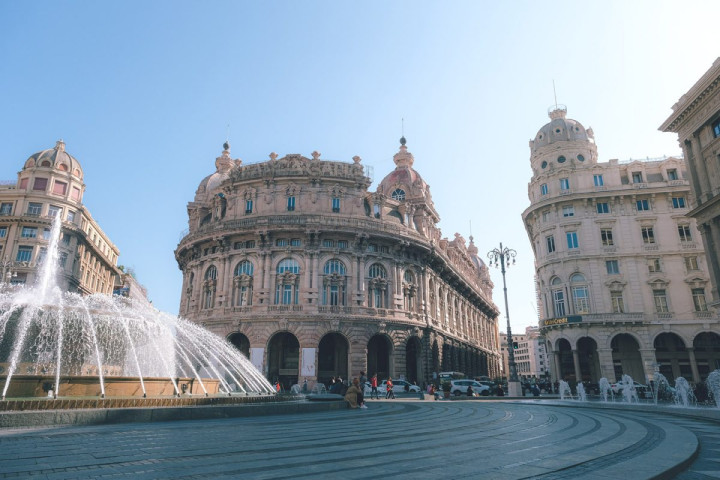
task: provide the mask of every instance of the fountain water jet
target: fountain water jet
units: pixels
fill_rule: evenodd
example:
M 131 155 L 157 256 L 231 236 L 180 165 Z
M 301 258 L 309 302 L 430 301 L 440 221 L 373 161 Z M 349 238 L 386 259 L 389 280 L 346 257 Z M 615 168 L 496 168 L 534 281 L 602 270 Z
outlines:
M 2 397 L 45 397 L 52 388 L 54 396 L 154 395 L 207 394 L 222 392 L 231 394 L 230 382 L 234 382 L 240 392 L 267 394 L 275 393 L 271 385 L 242 354 L 226 341 L 190 322 L 155 309 L 150 305 L 124 298 L 98 294 L 87 296 L 61 292 L 55 283 L 58 263 L 58 247 L 62 222 L 57 216 L 53 224 L 49 247 L 35 285 L 31 287 L 0 284 L 0 380 L 3 384 Z M 212 373 L 215 378 L 201 378 L 200 370 Z
M 695 396 L 687 380 L 683 377 L 679 377 L 675 379 L 675 391 L 673 395 L 674 399 L 674 403 L 679 406 L 688 407 L 692 404 L 696 403 Z
M 610 385 L 610 383 L 607 378 L 603 377 L 599 380 L 599 389 L 604 402 L 608 402 L 608 392 L 610 395 L 611 400 L 614 400 L 614 394 Z
M 720 408 L 720 369 L 715 370 L 709 374 L 706 380 L 706 384 L 708 389 L 712 396 L 715 402 L 717 407 Z
M 587 397 L 583 383 L 579 381 L 576 387 L 577 400 L 579 401 L 583 401 L 583 402 L 587 401 Z
M 566 395 L 570 398 L 572 398 L 572 393 L 569 385 L 567 381 L 561 380 L 560 379 L 559 383 L 559 387 L 560 400 L 564 400 Z

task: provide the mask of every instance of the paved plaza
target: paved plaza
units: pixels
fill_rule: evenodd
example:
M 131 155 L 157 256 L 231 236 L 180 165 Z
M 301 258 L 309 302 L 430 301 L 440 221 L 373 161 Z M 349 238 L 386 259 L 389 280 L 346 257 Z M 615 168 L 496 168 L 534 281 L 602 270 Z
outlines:
M 202 478 L 282 479 L 291 478 L 476 478 L 509 479 L 527 478 L 640 479 L 654 477 L 692 479 L 720 478 L 720 425 L 708 421 L 659 413 L 572 407 L 534 402 L 454 401 L 370 401 L 368 410 L 349 410 L 208 420 L 63 427 L 0 429 L 0 478 L 35 478 L 58 479 L 87 478 L 177 479 Z M 678 464 L 688 468 L 678 474 Z

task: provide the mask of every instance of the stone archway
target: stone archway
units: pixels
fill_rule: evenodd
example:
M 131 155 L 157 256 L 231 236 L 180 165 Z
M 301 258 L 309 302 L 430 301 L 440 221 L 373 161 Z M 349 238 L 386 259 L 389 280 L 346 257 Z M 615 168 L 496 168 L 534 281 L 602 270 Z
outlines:
M 599 358 L 597 350 L 597 343 L 592 337 L 581 337 L 577 342 L 577 348 L 580 371 L 581 380 L 585 382 L 598 383 L 600 378 L 601 378 Z
M 703 332 L 694 337 L 693 344 L 698 371 L 701 381 L 705 381 L 710 373 L 715 370 L 720 368 L 720 335 L 713 332 Z
M 284 389 L 289 390 L 291 386 L 298 383 L 299 367 L 299 341 L 292 333 L 286 332 L 278 332 L 270 340 L 268 346 L 268 379 L 272 382 L 279 381 Z
M 611 341 L 612 355 L 615 377 L 615 381 L 620 381 L 624 374 L 631 376 L 634 380 L 643 383 L 645 378 L 641 355 L 639 349 L 639 343 L 631 334 L 622 333 L 615 336 Z
M 386 335 L 380 334 L 376 334 L 368 340 L 367 353 L 367 363 L 368 369 L 367 374 L 369 378 L 376 373 L 379 381 L 386 379 L 394 374 L 391 368 L 392 364 L 392 344 L 390 340 Z
M 658 335 L 654 341 L 654 345 L 657 365 L 659 363 L 659 373 L 663 375 L 669 382 L 673 383 L 673 380 L 681 376 L 692 381 L 692 369 L 690 363 L 690 358 L 685 343 L 677 334 L 670 332 L 665 332 Z
M 347 339 L 342 335 L 338 333 L 328 333 L 321 338 L 318 347 L 318 382 L 327 384 L 332 377 L 340 376 L 344 381 L 349 379 L 348 359 L 349 345 Z
M 556 343 L 556 357 L 557 357 L 560 370 L 558 373 L 558 379 L 569 381 L 577 381 L 575 373 L 571 342 L 564 338 L 559 338 Z
M 238 332 L 234 332 L 229 335 L 227 339 L 235 348 L 247 358 L 249 358 L 250 347 L 250 343 L 248 337 L 243 334 Z
M 408 339 L 406 346 L 406 366 L 405 370 L 406 374 L 406 379 L 411 382 L 418 382 L 424 380 L 422 343 L 418 337 L 413 336 Z

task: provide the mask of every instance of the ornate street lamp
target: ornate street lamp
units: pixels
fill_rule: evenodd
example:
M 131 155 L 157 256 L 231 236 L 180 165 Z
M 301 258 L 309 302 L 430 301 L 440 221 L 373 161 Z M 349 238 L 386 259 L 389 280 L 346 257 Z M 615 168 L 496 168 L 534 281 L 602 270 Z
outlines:
M 509 376 L 508 381 L 508 390 L 507 394 L 510 396 L 521 396 L 522 392 L 519 380 L 517 374 L 510 321 L 505 273 L 507 268 L 515 264 L 515 258 L 517 254 L 515 250 L 505 247 L 500 242 L 500 247 L 492 250 L 487 254 L 490 261 L 490 266 L 500 267 L 503 279 L 503 287 L 507 324 L 507 339 L 508 361 Z

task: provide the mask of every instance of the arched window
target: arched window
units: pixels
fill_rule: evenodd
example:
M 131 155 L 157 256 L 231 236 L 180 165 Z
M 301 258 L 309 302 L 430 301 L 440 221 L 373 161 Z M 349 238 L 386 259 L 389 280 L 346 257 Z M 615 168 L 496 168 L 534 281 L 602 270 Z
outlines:
M 245 260 L 242 261 L 235 267 L 233 279 L 233 305 L 238 306 L 247 306 L 252 305 L 253 273 L 254 271 L 254 265 L 249 261 Z
M 392 192 L 391 197 L 392 199 L 397 201 L 401 201 L 405 200 L 405 191 L 401 189 L 398 188 Z
M 280 261 L 276 270 L 276 294 L 275 303 L 285 305 L 298 304 L 299 290 L 300 268 L 298 263 L 295 259 L 287 258 Z
M 387 308 L 387 288 L 388 284 L 387 279 L 387 273 L 385 269 L 381 264 L 375 263 L 370 266 L 369 271 L 368 291 L 369 293 L 369 307 L 380 308 Z
M 551 281 L 551 291 L 552 293 L 554 317 L 564 317 L 566 314 L 566 308 L 565 304 L 564 291 L 561 280 L 557 277 L 554 277 Z
M 343 262 L 337 259 L 333 259 L 326 262 L 323 271 L 324 275 L 323 280 L 323 294 L 322 299 L 323 305 L 338 306 L 346 306 L 346 268 Z
M 212 264 L 206 271 L 204 276 L 203 289 L 204 296 L 203 303 L 203 308 L 210 309 L 214 307 L 216 287 L 217 283 L 217 268 Z
M 587 283 L 585 277 L 579 273 L 571 275 L 570 280 L 575 314 L 586 314 L 590 313 L 589 298 L 589 293 Z

